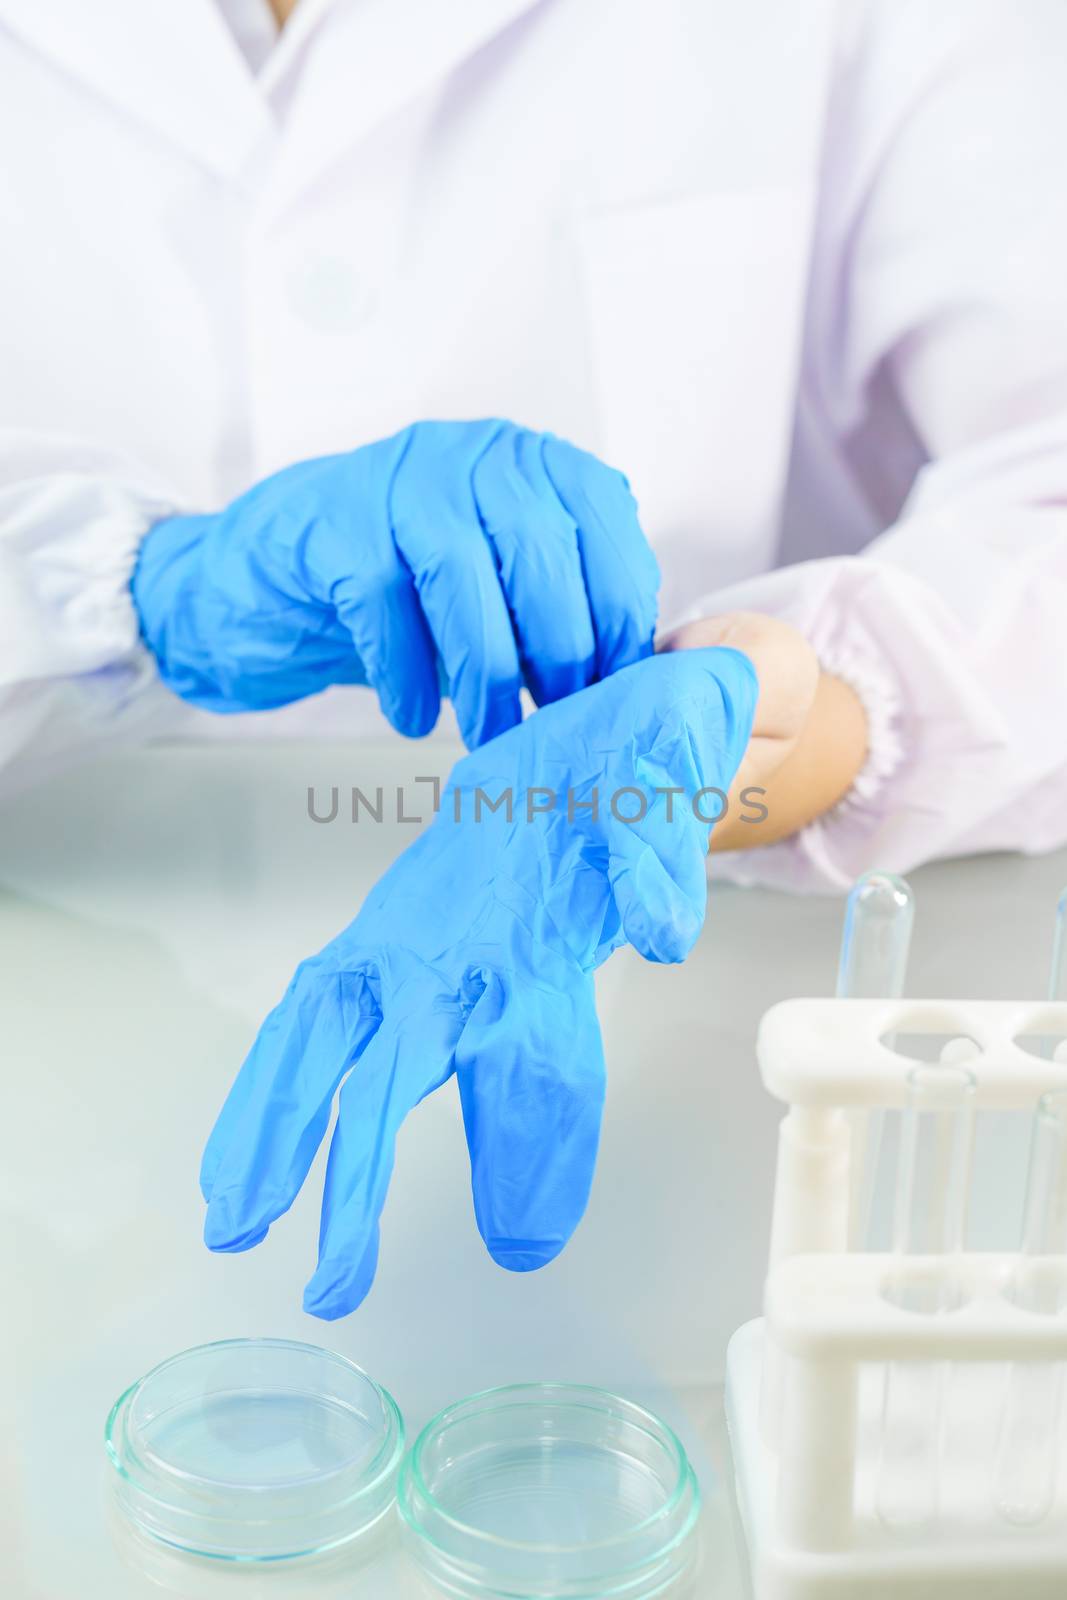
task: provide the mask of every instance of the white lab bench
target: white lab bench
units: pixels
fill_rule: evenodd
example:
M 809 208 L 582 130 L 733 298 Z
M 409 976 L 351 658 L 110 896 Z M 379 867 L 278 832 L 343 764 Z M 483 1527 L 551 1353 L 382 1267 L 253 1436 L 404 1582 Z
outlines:
M 707 1599 L 741 1595 L 718 1386 L 729 1333 L 759 1310 L 779 1109 L 762 1091 L 752 1045 L 761 1012 L 783 996 L 831 992 L 842 903 L 713 886 L 706 932 L 684 968 L 656 968 L 623 951 L 600 974 L 600 1004 L 610 1080 L 601 1156 L 589 1212 L 567 1252 L 542 1273 L 514 1277 L 489 1262 L 474 1227 L 457 1095 L 450 1085 L 419 1107 L 401 1136 L 374 1291 L 357 1314 L 329 1325 L 302 1314 L 299 1296 L 314 1263 L 322 1161 L 265 1244 L 242 1256 L 213 1256 L 202 1247 L 197 1168 L 205 1135 L 259 1022 L 300 960 L 350 920 L 370 885 L 416 830 L 394 819 L 398 785 L 411 815 L 426 811 L 430 790 L 416 776 L 446 773 L 455 751 L 445 743 L 394 743 L 174 746 L 120 755 L 55 779 L 0 806 L 0 1053 L 3 1093 L 3 1316 L 0 1323 L 0 1396 L 11 1417 L 0 1452 L 4 1600 L 129 1600 L 170 1590 L 196 1600 L 198 1577 L 152 1572 L 111 1535 L 102 1505 L 104 1417 L 118 1392 L 168 1353 L 217 1338 L 268 1334 L 323 1343 L 356 1360 L 396 1394 L 412 1431 L 448 1401 L 492 1384 L 536 1378 L 594 1382 L 650 1404 L 679 1428 L 707 1491 Z M 1044 989 L 1055 900 L 1067 877 L 1067 852 L 1044 858 L 989 857 L 936 865 L 911 876 L 919 900 L 908 992 L 916 995 L 1039 996 Z M 312 1580 L 242 1575 L 233 1594 L 315 1593 Z M 384 790 L 386 821 L 348 820 L 351 785 Z M 327 825 L 309 819 L 306 790 L 314 785 L 320 812 L 339 786 L 339 817 Z

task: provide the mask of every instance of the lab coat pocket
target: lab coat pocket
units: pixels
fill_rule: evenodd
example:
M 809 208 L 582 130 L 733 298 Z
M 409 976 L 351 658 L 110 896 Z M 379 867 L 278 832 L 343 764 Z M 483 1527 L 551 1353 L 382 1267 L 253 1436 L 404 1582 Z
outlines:
M 629 476 L 664 570 L 663 618 L 696 594 L 765 568 L 772 559 L 794 411 L 814 195 L 814 184 L 798 181 L 787 185 L 711 193 L 636 209 L 582 215 L 577 221 L 578 245 L 585 280 L 602 452 Z

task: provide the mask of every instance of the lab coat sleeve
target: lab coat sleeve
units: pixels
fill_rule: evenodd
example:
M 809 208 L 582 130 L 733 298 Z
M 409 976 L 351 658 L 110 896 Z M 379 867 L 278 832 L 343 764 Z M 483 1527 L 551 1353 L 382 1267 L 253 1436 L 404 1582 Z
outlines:
M 184 708 L 161 686 L 151 657 L 141 642 L 129 582 L 141 539 L 154 522 L 178 508 L 168 490 L 120 456 L 69 440 L 14 429 L 0 431 L 0 793 L 31 783 L 105 743 L 163 733 L 180 722 Z
M 867 458 L 911 432 L 924 465 L 894 523 L 858 556 L 806 561 L 703 598 L 690 615 L 755 608 L 792 620 L 811 639 L 825 668 L 851 682 L 867 708 L 871 751 L 858 783 L 839 806 L 789 841 L 717 860 L 715 868 L 736 879 L 802 889 L 845 887 L 867 867 L 905 871 L 930 858 L 997 849 L 1040 851 L 1067 842 L 1067 207 L 1067 104 L 1062 73 L 1067 54 L 1067 9 L 1057 0 L 897 0 L 867 7 L 843 56 L 828 129 L 822 215 L 814 264 L 805 380 L 841 454 L 859 448 L 873 395 L 889 396 L 902 421 L 893 438 L 866 437 Z

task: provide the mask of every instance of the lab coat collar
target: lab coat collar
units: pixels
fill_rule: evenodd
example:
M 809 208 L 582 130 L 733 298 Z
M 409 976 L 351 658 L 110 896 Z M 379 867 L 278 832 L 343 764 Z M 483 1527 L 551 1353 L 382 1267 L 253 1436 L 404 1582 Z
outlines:
M 284 140 L 280 148 L 273 186 L 275 204 L 281 209 L 364 137 L 504 31 L 520 17 L 548 0 L 397 0 L 301 0 L 282 34 L 279 49 L 266 65 L 259 81 L 266 94 L 286 100 Z M 299 82 L 292 81 L 299 62 Z
M 361 137 L 542 0 L 315 0 L 301 0 L 258 78 L 251 72 L 218 5 L 209 0 L 0 0 L 0 24 L 108 102 L 157 131 L 222 176 L 236 177 L 278 126 L 273 105 L 288 99 L 279 199 L 290 198 Z
M 171 140 L 204 165 L 226 176 L 236 176 L 273 128 L 272 114 L 215 0 L 0 0 L 0 24 L 108 103 Z

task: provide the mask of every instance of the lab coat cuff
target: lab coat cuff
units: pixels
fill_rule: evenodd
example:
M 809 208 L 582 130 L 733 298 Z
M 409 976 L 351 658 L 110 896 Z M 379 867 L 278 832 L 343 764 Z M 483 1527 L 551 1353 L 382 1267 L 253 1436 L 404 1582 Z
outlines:
M 139 673 L 147 659 L 130 585 L 142 540 L 153 525 L 179 508 L 170 489 L 110 453 L 53 438 L 13 433 L 0 437 L 0 611 L 5 623 L 5 646 L 0 664 L 0 688 L 23 687 L 95 673 L 136 658 Z
M 145 664 L 138 658 L 150 659 L 141 639 L 140 624 L 130 585 L 144 539 L 156 523 L 176 513 L 175 503 L 161 498 L 99 489 L 94 514 L 69 543 L 61 538 L 40 551 L 36 565 L 40 592 L 68 638 L 79 640 L 88 667 L 113 666 L 117 657 L 135 658 L 139 674 Z
M 904 751 L 901 729 L 901 703 L 899 691 L 892 674 L 871 649 L 865 650 L 848 639 L 822 644 L 812 640 L 823 672 L 841 680 L 853 690 L 863 707 L 867 726 L 867 751 L 863 765 L 847 792 L 828 815 L 867 808 L 875 802 L 902 764 Z

